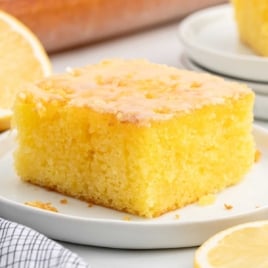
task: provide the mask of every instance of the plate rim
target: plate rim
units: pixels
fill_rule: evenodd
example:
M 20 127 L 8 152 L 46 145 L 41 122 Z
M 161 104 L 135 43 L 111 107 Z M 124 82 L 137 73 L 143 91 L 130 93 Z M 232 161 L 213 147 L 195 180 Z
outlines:
M 197 224 L 211 223 L 223 220 L 227 220 L 239 218 L 243 216 L 251 215 L 263 210 L 268 210 L 268 205 L 259 208 L 255 210 L 250 210 L 245 212 L 241 212 L 228 216 L 223 216 L 216 218 L 205 219 L 195 220 L 186 220 L 182 221 L 170 220 L 170 219 L 159 222 L 157 221 L 153 221 L 154 218 L 141 218 L 141 221 L 128 221 L 120 219 L 111 219 L 93 218 L 81 217 L 83 216 L 70 215 L 58 212 L 57 213 L 42 209 L 25 205 L 17 201 L 11 200 L 7 198 L 0 195 L 0 204 L 5 203 L 10 206 L 20 208 L 23 210 L 30 211 L 37 214 L 45 216 L 57 218 L 68 219 L 74 221 L 79 221 L 95 223 L 108 223 L 124 225 L 133 225 L 142 227 L 145 226 L 147 227 L 157 225 L 165 226 Z M 0 210 L 1 212 L 1 207 Z
M 239 83 L 246 84 L 254 91 L 258 94 L 268 97 L 268 86 L 268 82 L 260 81 L 247 80 L 243 78 L 238 78 L 227 75 L 221 74 L 215 71 L 209 69 L 196 62 L 189 57 L 189 56 L 184 53 L 183 52 L 180 56 L 180 62 L 184 68 L 186 68 L 189 70 L 205 73 L 208 73 L 215 76 L 219 76 L 226 80 Z M 267 87 L 266 89 L 263 88 Z
M 189 57 L 201 65 L 218 73 L 244 79 L 261 82 L 268 82 L 267 76 L 264 72 L 259 72 L 252 76 L 252 69 L 256 70 L 256 65 L 258 65 L 258 69 L 264 69 L 268 67 L 268 57 L 260 56 L 252 52 L 252 55 L 245 54 L 245 55 L 233 53 L 219 49 L 209 47 L 199 42 L 193 42 L 193 36 L 196 36 L 193 31 L 193 27 L 199 23 L 208 21 L 212 17 L 216 17 L 213 21 L 221 21 L 223 16 L 230 14 L 233 10 L 232 4 L 225 4 L 203 9 L 193 13 L 185 18 L 178 24 L 177 33 L 178 38 Z M 243 70 L 234 71 L 232 67 L 236 64 L 244 67 Z M 204 61 L 205 58 L 209 59 L 213 64 L 208 61 Z M 204 28 L 200 27 L 200 31 Z M 222 67 L 225 65 L 229 67 Z M 246 47 L 242 42 L 241 44 Z

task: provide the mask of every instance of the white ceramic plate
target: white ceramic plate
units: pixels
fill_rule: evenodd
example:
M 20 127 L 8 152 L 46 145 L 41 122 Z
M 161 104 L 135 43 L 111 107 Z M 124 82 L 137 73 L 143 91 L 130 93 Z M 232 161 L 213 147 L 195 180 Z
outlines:
M 229 80 L 233 81 L 247 84 L 251 89 L 255 91 L 255 97 L 254 114 L 255 118 L 264 120 L 268 120 L 268 93 L 267 95 L 268 89 L 268 83 L 261 83 L 244 80 L 235 79 L 231 77 L 220 75 L 222 77 L 227 80 Z M 195 71 L 200 72 L 210 73 L 214 75 L 218 75 L 219 74 L 210 71 L 197 64 L 189 58 L 186 54 L 182 54 L 180 60 L 182 67 L 191 70 Z
M 36 186 L 21 182 L 14 172 L 12 161 L 12 154 L 13 146 L 8 148 L 3 145 L 12 142 L 13 136 L 8 132 L 0 136 L 0 150 L 2 154 L 0 161 L 0 216 L 29 226 L 41 232 L 54 239 L 76 243 L 108 247 L 145 249 L 154 248 L 166 248 L 185 247 L 198 245 L 216 232 L 228 227 L 245 221 L 265 219 L 268 214 L 268 197 L 267 193 L 268 183 L 267 177 L 268 171 L 268 132 L 256 126 L 254 132 L 258 148 L 262 151 L 261 161 L 255 164 L 251 171 L 240 184 L 229 188 L 218 194 L 216 200 L 212 205 L 202 206 L 194 204 L 154 219 L 145 219 L 129 215 L 130 221 L 123 220 L 126 214 L 98 206 L 88 207 L 87 203 L 67 197 L 68 203 L 64 205 L 60 203 L 60 199 L 67 198 L 60 194 L 43 189 Z M 51 203 L 58 208 L 59 214 L 23 205 L 25 201 L 38 200 Z M 233 205 L 232 209 L 226 209 L 224 204 Z
M 223 5 L 196 12 L 185 19 L 179 26 L 179 37 L 189 57 L 194 60 L 199 64 L 208 69 L 222 74 L 244 79 L 256 81 L 268 82 L 268 58 L 264 57 L 258 56 L 252 51 L 240 42 L 238 35 L 232 7 L 229 5 Z

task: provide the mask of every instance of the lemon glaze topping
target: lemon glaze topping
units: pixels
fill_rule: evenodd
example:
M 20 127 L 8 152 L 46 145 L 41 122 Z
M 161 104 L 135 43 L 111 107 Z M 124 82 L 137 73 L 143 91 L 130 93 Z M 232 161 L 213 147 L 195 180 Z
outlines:
M 78 69 L 69 69 L 67 74 L 56 75 L 41 81 L 30 87 L 28 91 L 20 93 L 21 99 L 32 93 L 38 98 L 39 106 L 44 102 L 48 102 L 55 101 L 78 107 L 88 107 L 99 112 L 115 114 L 120 121 L 138 122 L 142 124 L 145 124 L 152 120 L 166 120 L 179 113 L 189 112 L 194 109 L 199 109 L 207 105 L 224 103 L 227 98 L 238 98 L 242 95 L 254 93 L 245 85 L 231 82 L 227 82 L 221 78 L 207 74 L 202 74 L 157 64 L 152 64 L 145 60 L 107 60 L 97 64 Z

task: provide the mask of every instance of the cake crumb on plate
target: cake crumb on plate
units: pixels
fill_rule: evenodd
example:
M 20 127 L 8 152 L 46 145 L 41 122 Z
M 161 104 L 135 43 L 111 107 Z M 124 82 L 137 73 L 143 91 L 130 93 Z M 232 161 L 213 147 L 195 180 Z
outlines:
M 68 202 L 69 201 L 65 198 L 64 198 L 60 200 L 60 203 L 63 204 L 67 204 Z
M 255 155 L 254 162 L 257 163 L 260 161 L 261 157 L 261 152 L 258 150 L 256 150 Z
M 232 205 L 228 204 L 227 205 L 225 202 L 224 207 L 226 210 L 230 210 L 234 207 Z
M 126 221 L 130 221 L 131 220 L 130 216 L 127 215 L 123 217 L 123 220 Z
M 38 208 L 45 210 L 46 210 L 54 212 L 58 212 L 58 209 L 51 204 L 50 202 L 34 201 L 27 201 L 29 202 L 25 202 L 24 204 L 30 206 Z

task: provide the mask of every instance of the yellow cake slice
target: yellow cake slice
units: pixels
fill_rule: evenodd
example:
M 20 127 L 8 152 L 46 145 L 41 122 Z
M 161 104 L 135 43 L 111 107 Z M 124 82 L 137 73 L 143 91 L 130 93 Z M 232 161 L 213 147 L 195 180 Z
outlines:
M 240 181 L 253 164 L 255 149 L 252 134 L 252 111 L 254 95 L 246 85 L 229 82 L 215 76 L 176 69 L 172 67 L 150 63 L 144 60 L 107 60 L 94 65 L 72 70 L 68 73 L 51 77 L 28 87 L 17 96 L 14 109 L 14 120 L 17 131 L 18 148 L 15 153 L 15 167 L 18 174 L 23 180 L 84 200 L 104 206 L 146 217 L 154 217 L 194 202 L 205 195 L 217 192 Z
M 268 0 L 232 0 L 235 12 L 235 16 L 238 28 L 239 35 L 241 40 L 247 45 L 253 49 L 257 54 L 264 56 L 268 56 Z

